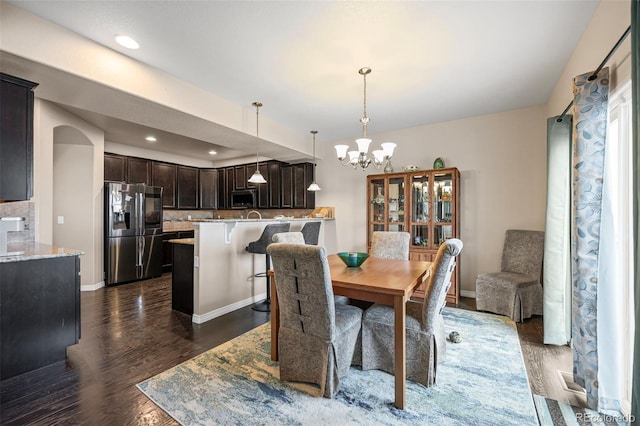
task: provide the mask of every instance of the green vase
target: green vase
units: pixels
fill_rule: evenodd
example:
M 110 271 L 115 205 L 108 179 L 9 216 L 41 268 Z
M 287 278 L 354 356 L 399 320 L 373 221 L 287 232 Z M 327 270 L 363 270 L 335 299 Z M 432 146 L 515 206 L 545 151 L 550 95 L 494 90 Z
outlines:
M 433 169 L 441 169 L 445 167 L 445 165 L 444 161 L 441 157 L 437 157 L 439 158 L 436 158 L 433 164 Z

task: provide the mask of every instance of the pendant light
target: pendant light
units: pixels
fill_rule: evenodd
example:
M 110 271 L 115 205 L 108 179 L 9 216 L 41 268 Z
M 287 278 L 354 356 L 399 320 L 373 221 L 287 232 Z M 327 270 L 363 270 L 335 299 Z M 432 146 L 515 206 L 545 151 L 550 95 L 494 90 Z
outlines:
M 264 178 L 259 170 L 258 157 L 258 149 L 259 139 L 258 124 L 259 108 L 263 106 L 263 104 L 259 102 L 253 102 L 252 104 L 256 109 L 256 169 L 252 176 L 248 180 L 249 183 L 258 184 L 262 184 L 268 182 Z
M 307 189 L 309 191 L 320 191 L 321 189 L 317 183 L 316 182 L 316 160 L 315 153 L 316 135 L 318 132 L 317 130 L 313 130 L 310 132 L 313 136 L 313 174 L 314 178 L 312 183 L 311 183 Z

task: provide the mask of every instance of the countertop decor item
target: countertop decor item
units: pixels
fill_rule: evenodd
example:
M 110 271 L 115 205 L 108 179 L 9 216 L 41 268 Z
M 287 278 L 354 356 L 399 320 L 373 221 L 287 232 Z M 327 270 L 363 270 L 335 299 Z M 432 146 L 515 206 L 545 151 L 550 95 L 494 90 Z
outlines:
M 359 74 L 363 76 L 364 84 L 364 101 L 363 116 L 360 120 L 362 127 L 362 138 L 356 139 L 357 149 L 349 151 L 349 145 L 335 145 L 338 160 L 344 165 L 352 165 L 356 170 L 359 166 L 364 171 L 372 162 L 377 170 L 385 163 L 385 172 L 389 172 L 393 170 L 390 163 L 396 143 L 386 142 L 381 144 L 382 150 L 375 150 L 369 155 L 368 150 L 371 140 L 367 136 L 367 125 L 369 121 L 366 109 L 366 76 L 371 72 L 371 68 L 364 67 L 359 70 Z
M 443 159 L 440 157 L 439 157 L 435 159 L 433 165 L 433 169 L 440 169 L 445 168 L 445 164 Z
M 349 267 L 357 267 L 361 266 L 364 261 L 369 257 L 368 253 L 360 252 L 340 252 L 336 255 Z
M 414 165 L 408 165 L 404 166 L 404 171 L 407 172 L 417 171 L 418 170 L 418 166 Z

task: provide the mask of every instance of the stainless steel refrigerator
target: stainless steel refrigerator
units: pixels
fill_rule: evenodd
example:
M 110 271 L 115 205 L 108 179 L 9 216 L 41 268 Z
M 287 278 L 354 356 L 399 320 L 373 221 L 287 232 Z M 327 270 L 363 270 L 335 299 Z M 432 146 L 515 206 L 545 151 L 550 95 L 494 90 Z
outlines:
M 105 188 L 105 284 L 110 285 L 156 277 L 162 275 L 162 225 L 163 221 L 162 202 L 162 188 L 137 184 L 130 184 L 115 182 L 107 182 Z

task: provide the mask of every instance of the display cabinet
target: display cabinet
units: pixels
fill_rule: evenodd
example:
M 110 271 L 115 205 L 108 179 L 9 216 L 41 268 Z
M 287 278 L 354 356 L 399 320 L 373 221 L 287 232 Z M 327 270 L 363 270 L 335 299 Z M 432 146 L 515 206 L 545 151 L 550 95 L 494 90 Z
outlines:
M 410 233 L 410 259 L 430 261 L 434 260 L 440 244 L 449 238 L 459 238 L 459 171 L 453 168 L 372 175 L 367 176 L 367 198 L 368 202 L 367 215 L 367 243 L 370 248 L 373 231 L 405 231 Z M 460 259 L 457 259 L 457 265 L 452 275 L 452 283 L 446 298 L 448 302 L 459 303 L 459 279 Z M 414 293 L 414 297 L 424 297 L 424 289 L 422 286 Z

